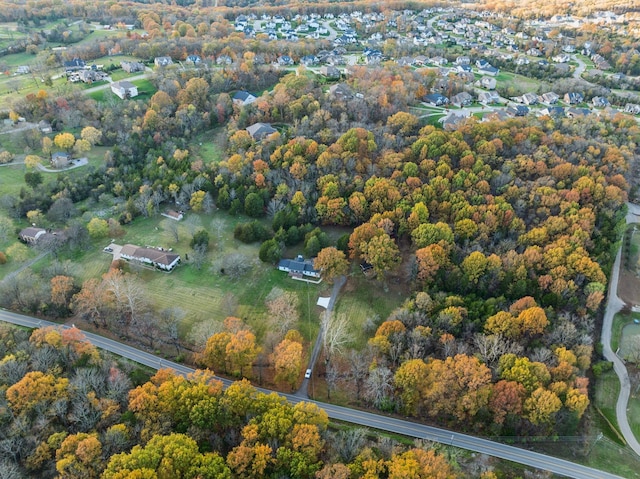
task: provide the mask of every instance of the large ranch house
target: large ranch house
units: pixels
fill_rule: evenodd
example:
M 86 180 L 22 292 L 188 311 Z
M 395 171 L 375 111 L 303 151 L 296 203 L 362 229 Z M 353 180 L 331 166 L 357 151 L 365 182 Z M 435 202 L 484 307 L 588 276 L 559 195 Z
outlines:
M 140 262 L 165 271 L 171 271 L 180 263 L 180 255 L 171 252 L 164 249 L 152 248 L 145 247 L 145 248 L 130 244 L 125 244 L 120 251 L 120 257 L 127 260 Z

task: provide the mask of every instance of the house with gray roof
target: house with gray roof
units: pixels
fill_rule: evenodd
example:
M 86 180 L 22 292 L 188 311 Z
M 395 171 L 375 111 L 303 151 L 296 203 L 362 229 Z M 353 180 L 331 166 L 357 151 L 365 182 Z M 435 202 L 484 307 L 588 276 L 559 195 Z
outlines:
M 253 139 L 258 141 L 263 139 L 268 136 L 278 131 L 267 123 L 256 123 L 246 128 L 246 130 Z
M 313 260 L 305 260 L 302 255 L 298 255 L 295 259 L 281 259 L 278 265 L 278 270 L 286 272 L 291 276 L 299 276 L 297 277 L 307 276 L 315 278 L 319 278 L 321 273 L 313 267 Z

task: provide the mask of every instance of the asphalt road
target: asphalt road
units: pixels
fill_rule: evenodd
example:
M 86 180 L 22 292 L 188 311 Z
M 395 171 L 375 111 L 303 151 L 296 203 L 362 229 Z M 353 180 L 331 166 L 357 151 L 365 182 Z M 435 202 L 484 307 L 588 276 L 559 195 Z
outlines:
M 568 477 L 578 479 L 623 479 L 618 476 L 564 460 L 492 441 L 463 434 L 394 418 L 306 399 L 292 395 L 282 394 L 290 403 L 295 404 L 302 401 L 312 402 L 323 408 L 331 419 L 338 420 L 416 438 L 425 439 L 496 457 Z M 89 332 L 84 332 L 88 340 L 97 347 L 153 368 L 170 368 L 183 375 L 195 372 L 191 368 L 166 360 L 137 349 Z M 60 326 L 59 324 L 2 310 L 0 310 L 0 320 L 11 323 L 32 328 L 48 326 Z M 231 385 L 232 381 L 220 378 L 225 386 Z M 262 392 L 269 393 L 273 391 L 257 388 Z
M 618 377 L 621 387 L 616 406 L 616 417 L 620 431 L 628 445 L 640 456 L 640 444 L 633 433 L 628 421 L 627 409 L 631 386 L 626 366 L 611 348 L 611 337 L 613 317 L 621 310 L 625 303 L 617 296 L 617 289 L 621 259 L 622 245 L 621 245 L 615 259 L 607 296 L 607 303 L 603 320 L 603 325 L 601 339 L 603 346 L 603 354 L 607 360 L 613 362 L 615 372 Z M 640 222 L 640 207 L 627 202 L 628 212 L 626 218 L 627 224 Z

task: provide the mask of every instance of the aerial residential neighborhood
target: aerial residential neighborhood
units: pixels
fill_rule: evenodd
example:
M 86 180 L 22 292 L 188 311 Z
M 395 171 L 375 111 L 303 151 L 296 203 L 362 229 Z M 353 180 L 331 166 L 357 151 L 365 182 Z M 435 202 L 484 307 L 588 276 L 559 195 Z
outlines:
M 640 17 L 636 3 L 622 0 L 475 2 L 328 2 L 221 0 L 59 2 L 0 0 L 0 469 L 0 478 L 105 478 L 127 477 L 356 479 L 369 478 L 517 479 L 521 478 L 640 478 L 640 234 Z

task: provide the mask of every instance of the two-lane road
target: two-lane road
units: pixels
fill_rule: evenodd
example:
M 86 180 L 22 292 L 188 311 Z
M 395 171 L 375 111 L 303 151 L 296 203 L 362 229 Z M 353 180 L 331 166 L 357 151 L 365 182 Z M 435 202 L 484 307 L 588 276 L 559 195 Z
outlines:
M 314 403 L 325 410 L 330 418 L 350 423 L 416 438 L 425 439 L 492 456 L 576 479 L 623 479 L 618 476 L 598 470 L 553 457 L 484 439 L 408 421 L 306 399 L 295 396 L 279 393 L 294 404 L 303 401 Z M 191 368 L 169 361 L 110 339 L 88 332 L 84 332 L 88 340 L 97 347 L 103 349 L 152 368 L 170 368 L 183 375 L 195 372 Z M 0 320 L 19 325 L 32 328 L 48 326 L 60 326 L 59 324 L 2 310 L 0 310 Z M 232 381 L 219 378 L 227 387 Z M 273 391 L 258 389 L 266 394 Z

